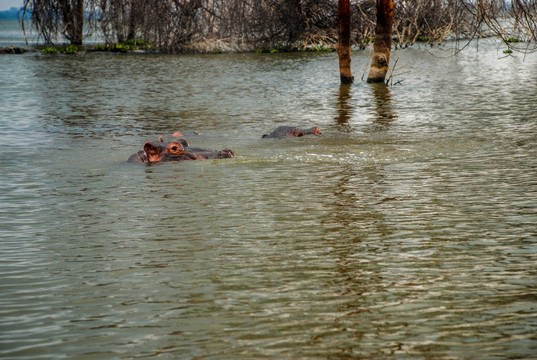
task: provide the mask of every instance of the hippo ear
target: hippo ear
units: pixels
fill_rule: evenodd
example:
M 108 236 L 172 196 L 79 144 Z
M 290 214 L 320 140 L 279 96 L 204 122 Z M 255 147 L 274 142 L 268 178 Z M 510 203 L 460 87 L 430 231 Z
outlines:
M 189 144 L 187 140 L 183 138 L 184 139 L 179 139 L 179 143 L 184 147 L 189 147 Z
M 298 130 L 293 130 L 290 132 L 290 136 L 293 137 L 300 137 L 304 135 L 304 133 L 302 131 Z
M 268 134 L 263 134 L 261 137 L 262 139 L 268 136 Z
M 149 155 L 158 155 L 162 152 L 162 148 L 158 146 L 156 146 L 149 142 L 148 142 L 144 144 L 144 151 Z

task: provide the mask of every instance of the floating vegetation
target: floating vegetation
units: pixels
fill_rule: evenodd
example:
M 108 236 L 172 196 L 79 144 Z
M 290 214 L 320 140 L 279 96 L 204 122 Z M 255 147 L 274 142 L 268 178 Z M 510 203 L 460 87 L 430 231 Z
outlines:
M 43 48 L 42 47 L 41 52 L 44 54 L 55 54 L 59 51 L 58 50 L 56 47 L 52 46 L 47 46 Z
M 305 51 L 308 52 L 333 52 L 334 50 L 333 48 L 325 45 L 319 45 L 317 46 L 309 46 L 305 48 Z
M 41 49 L 42 54 L 55 54 L 59 52 L 63 54 L 72 55 L 72 54 L 76 54 L 79 50 L 77 46 L 76 46 L 72 44 L 71 45 L 63 46 L 46 46 Z
M 272 53 L 270 54 L 285 52 L 331 52 L 335 51 L 333 45 L 322 42 L 315 43 L 309 42 L 299 42 L 292 45 L 275 48 L 270 48 L 272 47 L 257 49 L 255 52 L 259 54 L 262 53 Z
M 90 51 L 94 51 L 99 52 L 97 51 L 108 52 L 116 52 L 125 53 L 131 51 L 136 51 L 140 50 L 143 51 L 147 51 L 154 50 L 148 41 L 139 39 L 137 40 L 132 39 L 134 40 L 129 40 L 112 44 L 100 44 L 93 47 Z
M 279 51 L 278 49 L 272 48 L 264 48 L 256 50 L 256 53 L 278 53 Z
M 61 47 L 60 50 L 61 53 L 64 54 L 76 54 L 78 51 L 78 47 L 74 45 L 71 44 L 71 45 L 65 47 Z

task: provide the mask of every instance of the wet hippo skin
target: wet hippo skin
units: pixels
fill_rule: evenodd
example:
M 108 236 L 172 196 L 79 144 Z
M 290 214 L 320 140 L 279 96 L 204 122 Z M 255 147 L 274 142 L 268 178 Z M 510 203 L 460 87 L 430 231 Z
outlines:
M 280 126 L 270 133 L 262 135 L 263 139 L 275 138 L 279 138 L 300 137 L 305 135 L 316 134 L 322 134 L 321 129 L 317 126 L 305 129 L 301 129 L 297 127 L 291 126 Z
M 129 157 L 128 162 L 133 163 L 144 163 L 148 165 L 161 162 L 209 159 L 213 159 L 236 158 L 236 153 L 228 149 L 222 150 L 216 150 L 201 148 L 194 148 L 190 147 L 188 141 L 185 139 L 174 140 L 167 143 L 162 142 L 159 138 L 159 142 L 146 142 L 141 150 Z

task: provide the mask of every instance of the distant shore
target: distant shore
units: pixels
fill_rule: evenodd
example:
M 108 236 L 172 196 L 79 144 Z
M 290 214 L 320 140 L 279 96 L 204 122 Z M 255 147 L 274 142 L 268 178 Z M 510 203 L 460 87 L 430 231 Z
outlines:
M 0 19 L 19 19 L 22 14 L 21 10 L 23 10 L 19 8 L 13 7 L 8 10 L 6 10 L 0 11 Z M 26 19 L 30 19 L 30 14 L 27 13 L 25 17 Z

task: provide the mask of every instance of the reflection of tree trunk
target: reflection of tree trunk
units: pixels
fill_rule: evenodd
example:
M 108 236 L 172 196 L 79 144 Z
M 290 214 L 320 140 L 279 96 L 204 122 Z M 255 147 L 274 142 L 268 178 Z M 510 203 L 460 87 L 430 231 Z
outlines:
M 393 113 L 391 98 L 390 88 L 382 84 L 373 84 L 373 92 L 375 103 L 376 116 L 375 121 L 376 124 L 386 127 L 398 116 Z
M 392 28 L 394 8 L 393 0 L 377 0 L 377 19 L 375 40 L 373 57 L 367 81 L 369 83 L 377 83 L 384 82 L 388 70 L 392 39 Z
M 335 119 L 338 125 L 348 125 L 352 114 L 353 108 L 349 105 L 349 101 L 351 97 L 350 90 L 351 86 L 348 84 L 341 84 L 339 90 L 337 105 L 338 105 L 337 112 L 338 110 L 338 115 Z
M 351 71 L 350 32 L 350 21 L 351 15 L 350 0 L 339 0 L 339 36 L 337 48 L 339 59 L 340 78 L 342 84 L 348 84 L 353 83 L 354 78 L 353 77 Z

